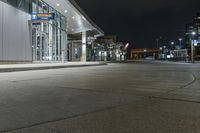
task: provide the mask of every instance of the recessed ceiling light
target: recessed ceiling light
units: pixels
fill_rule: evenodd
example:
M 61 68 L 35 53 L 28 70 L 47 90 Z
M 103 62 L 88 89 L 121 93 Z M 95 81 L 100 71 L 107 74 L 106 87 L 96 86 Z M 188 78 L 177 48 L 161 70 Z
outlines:
M 74 31 L 74 29 L 71 30 Z
M 73 16 L 72 19 L 75 19 L 75 16 Z
M 67 13 L 69 11 L 66 10 L 63 12 Z
M 55 5 L 60 6 L 60 4 L 58 3 Z
M 82 26 L 82 23 L 80 22 L 77 24 L 80 26 Z

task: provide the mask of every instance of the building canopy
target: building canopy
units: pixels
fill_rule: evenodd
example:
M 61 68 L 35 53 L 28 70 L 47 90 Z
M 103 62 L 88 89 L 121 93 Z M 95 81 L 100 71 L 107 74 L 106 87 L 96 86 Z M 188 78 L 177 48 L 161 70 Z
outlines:
M 78 5 L 74 0 L 42 0 L 47 3 L 63 15 L 68 18 L 68 26 L 67 28 L 68 34 L 74 34 L 87 31 L 94 35 L 96 37 L 105 35 L 104 34 L 104 32 L 90 19 Z

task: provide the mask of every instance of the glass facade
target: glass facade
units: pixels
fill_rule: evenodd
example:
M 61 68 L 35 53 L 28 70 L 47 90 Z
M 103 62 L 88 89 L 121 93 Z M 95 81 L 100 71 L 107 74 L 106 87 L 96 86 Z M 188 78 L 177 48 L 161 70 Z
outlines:
M 53 14 L 53 18 L 52 19 L 42 20 L 32 20 L 30 21 L 30 25 L 32 44 L 32 60 L 35 61 L 60 61 L 67 60 L 67 18 L 58 12 L 50 6 L 41 0 L 0 0 L 13 6 L 16 8 L 26 12 L 33 16 L 33 14 Z
M 82 42 L 83 41 L 79 40 L 74 41 L 76 40 L 72 41 L 69 41 L 68 44 L 68 49 L 67 47 L 68 51 L 67 54 L 68 52 L 68 61 L 81 61 L 81 51 L 82 53 L 81 49 L 82 51 L 81 45 L 82 47 Z
M 84 53 L 89 53 L 87 56 L 87 60 L 93 60 L 91 56 L 93 51 L 89 50 L 92 48 L 87 46 L 87 49 L 83 50 L 82 44 L 82 40 L 76 41 L 75 42 L 76 39 L 72 37 L 73 42 L 68 42 L 67 27 L 67 21 L 68 19 L 63 15 L 57 11 L 52 7 L 46 3 L 42 0 L 0 0 L 10 5 L 27 13 L 31 16 L 31 19 L 26 23 L 30 25 L 29 26 L 32 50 L 32 60 L 35 61 L 80 61 L 84 59 L 83 56 L 83 51 L 88 51 Z M 23 18 L 21 18 L 22 20 L 23 22 Z
M 64 59 L 65 61 L 67 58 L 67 31 L 66 33 L 67 25 L 67 18 L 42 1 L 40 0 L 32 0 L 32 14 L 36 14 L 40 13 L 42 14 L 49 13 L 53 13 L 55 18 L 47 21 L 38 21 L 32 20 L 32 35 L 33 61 L 60 61 Z
M 31 13 L 32 9 L 32 0 L 0 0 L 7 3 L 15 7 L 24 11 L 28 13 Z

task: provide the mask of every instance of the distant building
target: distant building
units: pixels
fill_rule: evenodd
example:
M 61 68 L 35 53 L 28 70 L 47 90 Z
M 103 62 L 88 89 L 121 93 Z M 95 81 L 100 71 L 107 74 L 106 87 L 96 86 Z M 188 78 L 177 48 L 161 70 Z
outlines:
M 192 32 L 195 32 L 196 31 L 196 27 L 194 23 L 187 23 L 186 26 L 185 41 L 185 47 L 189 49 L 191 48 L 191 42 L 192 36 Z
M 194 24 L 196 28 L 197 35 L 197 39 L 200 40 L 200 13 L 197 13 L 197 14 L 194 19 Z
M 92 57 L 91 60 L 106 61 L 125 61 L 127 58 L 127 52 L 128 44 L 126 44 L 122 42 L 117 42 L 117 37 L 114 35 L 110 35 L 112 36 L 106 36 L 99 38 L 95 41 L 92 49 L 93 49 L 91 57 Z
M 193 23 L 190 23 L 186 24 L 185 42 L 185 46 L 188 50 L 188 55 L 191 56 L 191 47 L 193 43 L 194 47 L 194 57 L 197 61 L 198 60 L 200 59 L 200 13 L 196 13 L 198 14 L 194 17 Z M 195 32 L 195 35 L 191 34 L 194 32 Z
M 150 57 L 154 57 L 152 58 L 157 59 L 158 58 L 158 54 L 159 54 L 161 50 L 157 48 L 146 48 L 148 49 L 143 48 L 139 48 L 137 49 L 132 49 L 131 52 L 131 59 L 144 59 Z
M 195 59 L 196 59 L 200 60 L 200 13 L 197 13 L 197 14 L 194 19 L 194 24 L 196 28 L 196 34 L 195 39 L 196 41 L 195 44 L 196 42 L 195 47 Z

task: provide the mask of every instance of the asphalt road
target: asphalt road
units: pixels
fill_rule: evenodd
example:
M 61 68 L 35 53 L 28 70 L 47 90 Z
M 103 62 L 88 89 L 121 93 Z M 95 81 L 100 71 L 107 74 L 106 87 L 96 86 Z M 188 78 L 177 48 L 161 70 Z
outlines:
M 109 64 L 106 66 L 99 66 L 79 68 L 68 68 L 49 70 L 28 71 L 22 72 L 0 73 L 0 132 L 19 133 L 200 133 L 200 64 L 169 63 L 143 62 L 135 63 L 121 63 Z

